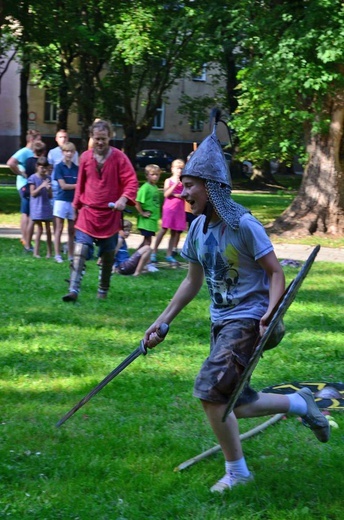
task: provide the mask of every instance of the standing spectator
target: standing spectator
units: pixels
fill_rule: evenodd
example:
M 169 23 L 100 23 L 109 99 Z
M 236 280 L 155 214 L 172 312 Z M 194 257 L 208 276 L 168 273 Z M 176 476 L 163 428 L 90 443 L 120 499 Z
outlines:
M 51 178 L 49 175 L 49 164 L 46 157 L 38 157 L 36 164 L 36 173 L 30 176 L 28 180 L 28 183 L 30 187 L 30 216 L 32 223 L 32 231 L 35 226 L 37 226 L 34 249 L 34 257 L 40 258 L 40 243 L 43 230 L 43 223 L 45 226 L 47 241 L 47 253 L 46 257 L 50 259 L 52 252 L 52 240 L 50 223 L 51 223 L 53 215 L 50 200 L 52 196 L 51 182 Z
M 62 161 L 64 157 L 62 151 L 62 147 L 65 143 L 69 142 L 69 138 L 68 134 L 66 130 L 61 129 L 56 132 L 55 140 L 58 146 L 50 150 L 48 154 L 48 161 L 52 168 L 51 179 L 52 177 L 52 190 L 53 196 L 52 201 L 56 200 L 56 196 L 59 189 L 58 183 L 55 179 L 55 173 L 56 165 Z M 78 165 L 78 154 L 75 150 L 72 160 L 74 164 Z
M 100 272 L 98 292 L 98 298 L 105 299 L 108 293 L 118 233 L 121 228 L 122 213 L 127 203 L 134 206 L 138 185 L 136 173 L 127 156 L 119 150 L 109 145 L 112 134 L 111 125 L 105 121 L 101 120 L 92 124 L 90 131 L 93 142 L 93 148 L 84 152 L 81 156 L 78 176 L 73 205 L 76 211 L 75 238 L 73 263 L 70 279 L 69 293 L 64 296 L 62 300 L 75 302 L 78 297 L 85 261 L 93 257 L 94 241 L 99 247 L 99 251 L 102 261 Z
M 34 157 L 29 157 L 26 161 L 26 171 L 27 179 L 36 172 L 36 165 L 38 157 L 45 156 L 46 152 L 46 147 L 45 143 L 40 140 L 34 140 L 33 145 L 33 149 Z M 32 240 L 33 228 L 32 221 L 29 215 L 28 221 L 27 234 L 27 243 L 31 244 Z M 27 183 L 21 190 L 23 196 L 30 201 L 30 185 Z M 29 209 L 30 212 L 30 206 Z
M 166 179 L 164 185 L 164 201 L 162 211 L 162 228 L 159 232 L 156 238 L 151 260 L 153 262 L 157 262 L 157 250 L 166 232 L 170 229 L 170 239 L 168 245 L 166 256 L 166 261 L 173 265 L 179 264 L 172 254 L 177 247 L 181 234 L 186 228 L 185 203 L 181 196 L 183 190 L 183 186 L 180 180 L 181 173 L 185 165 L 184 161 L 180 159 L 175 159 L 171 165 L 171 170 L 172 174 L 170 178 Z
M 56 262 L 60 263 L 64 262 L 61 255 L 61 237 L 64 225 L 64 220 L 67 219 L 68 223 L 68 259 L 73 261 L 74 237 L 74 223 L 75 213 L 72 204 L 74 196 L 78 173 L 78 166 L 71 161 L 75 153 L 75 147 L 73 143 L 68 142 L 62 145 L 63 160 L 55 166 L 55 178 L 58 183 L 58 189 L 54 203 L 53 211 L 53 215 L 55 219 L 55 231 L 54 238 L 55 258 Z
M 126 240 L 130 234 L 132 224 L 129 220 L 123 219 L 123 229 L 119 233 L 118 241 L 115 253 L 115 259 L 113 271 L 120 274 L 125 275 L 139 276 L 144 271 L 154 272 L 159 270 L 153 266 L 147 265 L 150 259 L 151 249 L 148 245 L 146 245 L 138 249 L 133 255 L 129 256 Z
M 198 216 L 193 214 L 191 209 L 191 205 L 185 200 L 185 208 L 186 220 L 188 228 L 189 229 L 190 229 L 191 224 L 197 217 Z M 194 151 L 193 151 L 188 154 L 186 161 L 189 161 L 194 153 Z
M 139 189 L 136 200 L 136 207 L 138 214 L 137 226 L 141 234 L 144 237 L 142 242 L 138 248 L 149 245 L 150 247 L 152 238 L 158 229 L 158 223 L 160 216 L 160 195 L 157 186 L 160 177 L 161 171 L 160 167 L 154 164 L 150 164 L 145 167 L 146 182 Z
M 30 198 L 24 194 L 26 190 L 21 190 L 27 185 L 26 163 L 27 159 L 34 156 L 33 147 L 34 142 L 41 139 L 41 134 L 34 130 L 28 130 L 26 137 L 26 146 L 17 151 L 7 162 L 7 164 L 16 176 L 16 186 L 20 196 L 21 200 L 20 210 L 21 214 L 21 220 L 20 224 L 22 237 L 22 244 L 27 252 L 32 251 L 31 246 L 31 236 L 29 235 L 30 225 Z
M 33 156 L 28 158 L 26 162 L 26 170 L 27 178 L 28 178 L 36 172 L 36 164 L 38 157 L 45 156 L 46 156 L 46 145 L 43 141 L 39 140 L 35 140 L 33 144 Z

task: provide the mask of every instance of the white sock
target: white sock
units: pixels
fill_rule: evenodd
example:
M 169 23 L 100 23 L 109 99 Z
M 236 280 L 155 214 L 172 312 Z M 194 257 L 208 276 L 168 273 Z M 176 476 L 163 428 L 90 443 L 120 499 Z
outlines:
M 290 404 L 289 408 L 288 413 L 296 415 L 303 416 L 307 414 L 307 404 L 304 398 L 296 392 L 291 394 L 287 394 Z
M 225 461 L 225 465 L 226 473 L 231 473 L 236 477 L 246 477 L 250 475 L 250 470 L 249 472 L 244 456 L 240 459 L 235 461 Z

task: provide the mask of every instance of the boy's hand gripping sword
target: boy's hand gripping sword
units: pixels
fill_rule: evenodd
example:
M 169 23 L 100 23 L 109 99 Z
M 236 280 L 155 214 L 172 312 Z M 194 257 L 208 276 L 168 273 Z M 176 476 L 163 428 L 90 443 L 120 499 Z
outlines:
M 144 340 L 142 339 L 138 348 L 137 348 L 121 363 L 107 376 L 95 387 L 79 402 L 56 423 L 56 427 L 59 427 L 65 422 L 78 410 L 103 388 L 130 364 L 138 357 L 142 354 L 145 355 L 147 354 L 147 349 L 144 343 Z M 159 328 L 157 332 L 158 336 L 162 339 L 167 335 L 169 328 L 168 324 L 162 323 Z
M 307 275 L 320 249 L 320 245 L 317 245 L 313 250 L 295 278 L 290 284 L 271 313 L 270 317 L 267 321 L 268 326 L 263 336 L 259 336 L 256 342 L 254 350 L 250 360 L 243 372 L 241 377 L 236 386 L 230 398 L 225 412 L 222 419 L 224 423 L 229 414 L 233 411 L 235 404 L 248 380 L 257 364 L 272 333 L 279 321 L 284 315 L 294 300 L 299 289 L 303 281 Z

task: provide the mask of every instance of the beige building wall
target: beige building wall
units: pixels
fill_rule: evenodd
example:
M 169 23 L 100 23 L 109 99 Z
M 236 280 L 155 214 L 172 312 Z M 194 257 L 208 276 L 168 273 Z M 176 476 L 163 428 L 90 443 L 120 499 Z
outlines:
M 15 151 L 19 148 L 20 138 L 19 140 L 20 132 L 19 95 L 20 93 L 20 80 L 18 64 L 13 60 L 12 60 L 7 71 L 6 71 L 1 80 L 0 91 L 0 163 L 4 164 L 12 154 Z
M 203 130 L 194 132 L 190 128 L 188 116 L 178 113 L 181 96 L 184 94 L 195 97 L 207 95 L 214 97 L 214 107 L 216 104 L 216 91 L 218 87 L 215 79 L 216 71 L 211 69 L 206 72 L 206 76 L 204 81 L 194 81 L 191 79 L 184 79 L 179 81 L 165 96 L 168 100 L 164 105 L 164 125 L 163 129 L 153 129 L 147 139 L 148 140 L 167 142 L 173 141 L 176 142 L 190 142 L 202 140 L 209 132 L 209 120 L 204 123 Z M 35 125 L 37 129 L 41 131 L 43 135 L 54 136 L 56 127 L 54 123 L 48 123 L 44 121 L 44 109 L 45 95 L 44 90 L 34 85 L 30 85 L 29 90 L 29 101 L 30 111 L 36 115 Z M 79 124 L 77 114 L 71 111 L 69 115 L 68 126 L 68 130 L 71 137 L 80 137 L 81 133 L 81 129 Z M 123 139 L 123 131 L 121 126 L 116 126 L 116 135 L 118 139 Z M 225 141 L 227 139 L 226 133 L 222 133 Z
M 183 79 L 177 82 L 165 96 L 167 100 L 164 105 L 163 129 L 153 129 L 147 139 L 142 143 L 142 147 L 153 147 L 155 142 L 158 148 L 165 148 L 168 152 L 172 147 L 177 154 L 179 150 L 187 153 L 192 150 L 193 143 L 202 141 L 209 133 L 210 127 L 209 123 L 210 109 L 208 117 L 201 130 L 193 131 L 190 127 L 187 114 L 180 114 L 178 110 L 182 95 L 185 94 L 191 97 L 207 96 L 214 97 L 214 108 L 217 104 L 216 99 L 216 91 L 218 87 L 218 78 L 216 69 L 207 68 L 206 74 L 202 80 Z M 4 76 L 0 96 L 0 151 L 4 146 L 5 140 L 13 136 L 11 149 L 13 147 L 13 138 L 19 144 L 20 125 L 19 116 L 19 67 L 14 61 Z M 53 140 L 56 132 L 56 123 L 45 121 L 45 90 L 31 83 L 28 88 L 29 110 L 29 127 L 40 131 L 42 135 L 48 139 L 50 145 L 54 144 Z M 78 122 L 78 116 L 76 112 L 70 111 L 68 123 L 68 131 L 71 138 L 77 139 L 81 137 L 81 128 Z M 228 143 L 228 135 L 224 125 L 219 125 L 218 132 L 219 139 L 224 143 Z M 123 137 L 123 130 L 121 126 L 115 127 L 116 139 L 120 142 Z M 0 156 L 0 162 L 4 162 L 4 158 Z M 15 145 L 12 153 L 19 147 Z
M 29 124 L 30 128 L 34 128 L 40 131 L 42 135 L 54 137 L 56 133 L 56 122 L 48 122 L 44 120 L 45 112 L 45 90 L 33 84 L 30 84 L 28 93 L 29 103 Z M 77 114 L 70 111 L 68 119 L 68 130 L 70 137 L 74 137 L 76 138 L 80 137 L 81 131 L 80 126 L 77 121 Z

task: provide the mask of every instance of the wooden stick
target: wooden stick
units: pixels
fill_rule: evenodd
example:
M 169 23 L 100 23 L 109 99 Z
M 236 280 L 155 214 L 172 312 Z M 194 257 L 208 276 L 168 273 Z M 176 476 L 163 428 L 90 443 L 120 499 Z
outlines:
M 240 440 L 242 441 L 251 437 L 261 432 L 271 425 L 274 424 L 283 418 L 285 414 L 276 414 L 269 419 L 263 423 L 248 431 L 240 435 Z M 196 456 L 182 463 L 173 470 L 175 471 L 179 471 L 183 470 L 204 459 L 220 451 L 221 449 L 220 445 L 217 445 L 212 448 L 207 450 Z

